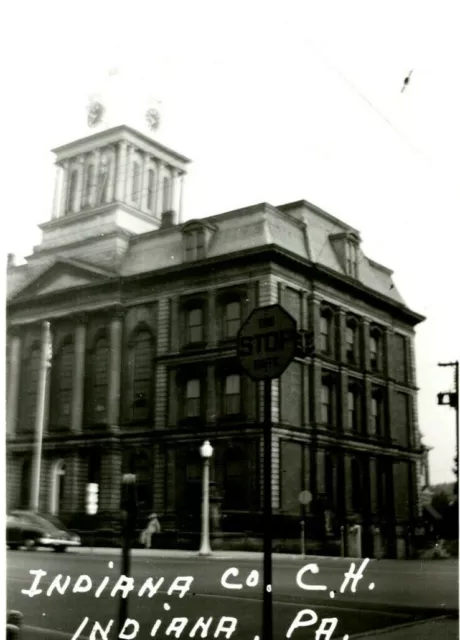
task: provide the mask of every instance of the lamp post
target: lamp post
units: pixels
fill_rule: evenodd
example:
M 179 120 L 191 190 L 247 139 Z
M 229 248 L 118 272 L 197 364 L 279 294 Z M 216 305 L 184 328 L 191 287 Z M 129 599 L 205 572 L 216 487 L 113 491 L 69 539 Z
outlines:
M 200 448 L 200 454 L 203 460 L 202 496 L 202 515 L 201 538 L 201 544 L 198 556 L 207 556 L 212 554 L 209 537 L 209 522 L 210 518 L 209 513 L 209 471 L 210 459 L 213 454 L 213 448 L 209 441 L 205 441 Z
M 129 578 L 131 571 L 131 546 L 135 531 L 137 515 L 136 474 L 125 474 L 122 476 L 121 499 L 122 537 L 122 552 L 121 575 Z M 121 596 L 119 606 L 118 629 L 119 635 L 122 631 L 128 616 L 128 597 Z

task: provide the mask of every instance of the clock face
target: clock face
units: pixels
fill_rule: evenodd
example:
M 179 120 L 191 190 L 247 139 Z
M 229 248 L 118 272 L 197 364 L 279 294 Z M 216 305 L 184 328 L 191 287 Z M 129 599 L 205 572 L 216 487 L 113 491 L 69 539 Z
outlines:
M 146 115 L 147 124 L 151 130 L 155 130 L 158 128 L 160 120 L 160 115 L 157 109 L 151 108 L 147 110 Z
M 98 102 L 91 102 L 88 108 L 88 112 L 87 121 L 89 126 L 92 127 L 96 125 L 100 122 L 104 110 L 102 104 Z

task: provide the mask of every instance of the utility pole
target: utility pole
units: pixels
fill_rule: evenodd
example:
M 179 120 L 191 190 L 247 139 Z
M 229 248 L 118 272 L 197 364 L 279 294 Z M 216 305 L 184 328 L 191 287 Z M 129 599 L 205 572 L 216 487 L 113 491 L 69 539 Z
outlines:
M 122 549 L 121 576 L 131 577 L 131 547 L 136 528 L 137 514 L 138 514 L 136 474 L 124 474 L 122 477 L 121 506 L 122 526 Z M 121 634 L 128 616 L 128 595 L 125 599 L 121 594 L 119 604 L 118 627 L 118 633 Z
M 458 460 L 459 452 L 459 378 L 459 361 L 443 363 L 438 363 L 438 366 L 443 367 L 454 367 L 454 392 L 444 392 L 438 393 L 438 405 L 447 405 L 455 409 L 456 413 L 456 425 L 455 427 L 456 435 L 456 494 L 458 500 L 458 489 L 459 485 L 458 470 L 459 458 Z M 447 402 L 443 401 L 447 396 Z
M 39 507 L 43 438 L 47 394 L 49 378 L 49 370 L 51 366 L 52 350 L 51 332 L 50 323 L 46 321 L 42 325 L 42 334 L 41 357 L 38 386 L 38 396 L 36 412 L 34 451 L 31 480 L 31 502 L 30 506 L 33 511 L 38 511 Z

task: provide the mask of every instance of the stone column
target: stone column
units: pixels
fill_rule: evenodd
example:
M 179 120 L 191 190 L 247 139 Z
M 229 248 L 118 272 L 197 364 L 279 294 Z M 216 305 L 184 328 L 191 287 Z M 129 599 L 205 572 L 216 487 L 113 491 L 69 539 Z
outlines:
M 308 311 L 308 299 L 306 291 L 300 291 L 300 326 L 299 328 L 303 330 L 307 330 L 309 326 Z
M 67 212 L 71 210 L 71 203 L 68 203 L 69 179 L 69 161 L 65 160 L 62 164 L 63 169 L 62 184 L 62 188 L 60 192 L 60 202 L 59 207 L 58 216 L 64 216 Z
M 365 395 L 364 410 L 364 424 L 366 431 L 367 435 L 372 438 L 376 436 L 375 432 L 374 423 L 372 417 L 372 385 L 370 377 L 366 373 L 364 376 L 364 391 Z
M 18 329 L 12 333 L 11 340 L 10 363 L 8 384 L 7 407 L 7 434 L 10 438 L 15 436 L 17 426 L 19 401 L 20 382 L 21 346 L 21 339 Z
M 173 353 L 179 351 L 179 328 L 179 302 L 177 296 L 169 299 L 170 307 L 170 339 L 169 350 L 173 352 Z
M 162 212 L 163 192 L 162 183 L 164 163 L 160 160 L 157 160 L 156 180 L 155 189 L 155 204 L 154 213 L 157 218 L 161 219 Z
M 337 426 L 340 431 L 340 429 L 344 432 L 350 432 L 350 428 L 348 422 L 348 372 L 342 368 L 340 372 L 339 383 L 339 405 L 338 422 Z
M 216 370 L 215 365 L 212 364 L 207 367 L 206 395 L 206 420 L 207 424 L 214 424 L 216 421 L 216 400 L 217 402 L 216 393 Z
M 370 485 L 369 489 L 370 497 L 370 509 L 373 516 L 376 516 L 379 512 L 378 495 L 377 491 L 378 481 L 377 459 L 372 455 L 369 459 L 369 477 Z
M 179 203 L 178 220 L 178 224 L 182 223 L 183 221 L 184 196 L 184 194 L 185 174 L 181 172 L 180 177 L 180 183 L 179 187 L 180 187 Z
M 108 170 L 108 176 L 107 178 L 108 182 L 107 197 L 107 203 L 112 203 L 116 197 L 116 163 L 117 159 L 116 150 L 110 147 L 108 154 L 109 163 Z
M 112 427 L 119 427 L 120 411 L 121 368 L 122 350 L 123 320 L 123 309 L 117 309 L 110 321 L 110 349 L 109 382 L 109 389 L 108 424 Z
M 321 421 L 321 404 L 322 384 L 321 367 L 319 363 L 315 361 L 312 366 L 311 372 L 312 374 L 312 384 L 310 384 L 311 394 L 312 399 L 313 397 L 313 406 L 311 407 L 313 410 L 313 419 L 317 426 Z
M 87 319 L 85 315 L 79 315 L 76 319 L 77 323 L 75 333 L 75 365 L 73 381 L 72 409 L 71 426 L 72 431 L 76 433 L 81 432 L 83 424 L 84 398 L 85 362 L 86 340 L 86 323 Z
M 346 513 L 350 514 L 354 512 L 353 507 L 353 495 L 352 472 L 352 458 L 350 454 L 345 454 L 344 459 L 344 479 L 345 499 L 345 503 Z
M 217 328 L 216 305 L 216 291 L 212 289 L 208 293 L 207 318 L 207 342 L 209 347 L 215 347 L 217 343 Z
M 63 175 L 63 170 L 61 166 L 56 162 L 55 182 L 54 187 L 54 192 L 52 208 L 52 219 L 55 219 L 59 217 L 62 197 Z
M 338 313 L 339 317 L 338 328 L 339 334 L 338 338 L 339 352 L 339 361 L 345 364 L 347 363 L 346 350 L 346 315 L 344 310 L 340 309 Z
M 363 351 L 361 361 L 364 367 L 364 371 L 370 371 L 370 324 L 368 319 L 364 318 L 362 321 L 362 343 L 361 341 Z
M 143 163 L 141 180 L 140 187 L 140 209 L 143 211 L 147 211 L 148 183 L 148 177 L 149 163 L 150 157 L 148 153 L 143 153 Z
M 75 212 L 79 212 L 81 209 L 83 200 L 85 185 L 85 155 L 81 154 L 78 158 L 79 167 L 78 170 L 78 177 L 76 190 L 75 207 Z
M 127 141 L 123 141 L 119 143 L 117 151 L 117 169 L 116 174 L 115 197 L 116 201 L 121 202 L 125 202 L 125 192 L 127 169 Z
M 94 165 L 93 184 L 91 188 L 91 192 L 90 201 L 91 206 L 97 206 L 102 202 L 100 201 L 101 195 L 100 167 L 101 163 L 101 153 L 100 148 L 94 152 Z
M 314 336 L 315 350 L 318 354 L 321 350 L 320 321 L 321 313 L 320 300 L 313 296 L 310 296 L 310 327 L 314 332 Z
M 132 193 L 133 175 L 133 160 L 135 148 L 131 145 L 128 145 L 127 159 L 126 174 L 126 190 L 125 201 L 132 205 L 133 203 Z

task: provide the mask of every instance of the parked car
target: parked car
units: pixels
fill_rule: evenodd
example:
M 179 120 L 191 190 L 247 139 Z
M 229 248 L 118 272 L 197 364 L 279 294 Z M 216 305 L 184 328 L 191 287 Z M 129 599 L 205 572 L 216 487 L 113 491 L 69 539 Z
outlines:
M 14 510 L 7 513 L 6 540 L 7 546 L 13 550 L 23 547 L 30 549 L 40 547 L 52 548 L 57 552 L 63 552 L 70 546 L 80 546 L 81 542 L 79 536 L 69 530 L 54 516 L 43 514 L 38 514 L 32 511 L 22 510 Z

